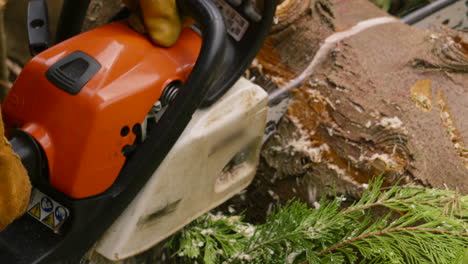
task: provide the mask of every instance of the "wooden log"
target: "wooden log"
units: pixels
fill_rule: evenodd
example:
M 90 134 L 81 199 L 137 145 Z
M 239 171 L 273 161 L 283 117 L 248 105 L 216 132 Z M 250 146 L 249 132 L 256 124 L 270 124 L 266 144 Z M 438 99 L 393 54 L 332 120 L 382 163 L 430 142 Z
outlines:
M 371 177 L 383 174 L 388 184 L 413 181 L 419 182 L 427 186 L 456 189 L 463 193 L 468 192 L 468 150 L 464 141 L 468 139 L 468 123 L 466 119 L 468 87 L 467 34 L 446 29 L 435 32 L 418 30 L 397 21 L 371 27 L 337 42 L 323 60 L 295 91 L 294 102 L 280 125 L 279 131 L 268 143 L 263 152 L 265 164 L 273 173 L 258 173 L 264 178 L 253 189 L 270 189 L 280 197 L 288 199 L 294 196 L 294 192 L 303 193 L 303 199 L 312 202 L 323 192 L 340 192 L 357 198 Z M 351 31 L 358 22 L 388 16 L 366 0 L 338 0 L 334 1 L 312 0 L 306 9 L 297 8 L 305 1 L 285 1 L 279 11 L 279 23 L 275 27 L 258 59 L 261 70 L 259 80 L 275 82 L 279 87 L 302 73 L 309 65 L 328 37 L 334 34 Z M 293 189 L 284 191 L 283 186 L 289 177 L 291 182 L 300 181 Z M 276 184 L 270 184 L 274 176 L 283 180 Z

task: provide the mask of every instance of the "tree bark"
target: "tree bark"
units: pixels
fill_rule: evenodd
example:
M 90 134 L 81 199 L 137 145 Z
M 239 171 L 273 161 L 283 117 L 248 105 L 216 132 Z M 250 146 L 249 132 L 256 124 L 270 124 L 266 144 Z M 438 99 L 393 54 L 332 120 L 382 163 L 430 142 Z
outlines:
M 83 26 L 83 31 L 89 30 L 94 28 L 108 23 L 124 6 L 122 0 L 91 0 L 85 20 Z

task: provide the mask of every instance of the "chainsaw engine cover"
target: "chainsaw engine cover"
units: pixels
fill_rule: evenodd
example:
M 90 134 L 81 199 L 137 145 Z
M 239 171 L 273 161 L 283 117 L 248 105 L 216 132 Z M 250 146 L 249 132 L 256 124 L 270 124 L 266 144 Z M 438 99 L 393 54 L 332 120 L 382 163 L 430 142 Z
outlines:
M 124 23 L 113 23 L 64 42 L 47 50 L 36 57 L 26 65 L 5 101 L 2 109 L 7 126 L 21 129 L 32 135 L 42 148 L 48 161 L 50 184 L 60 191 L 74 198 L 84 198 L 102 193 L 114 183 L 126 160 L 125 152 L 134 144 L 141 130 L 140 126 L 155 102 L 158 101 L 165 87 L 174 82 L 184 82 L 195 64 L 201 45 L 201 38 L 193 30 L 185 29 L 179 42 L 170 49 L 156 47 L 144 36 L 135 32 Z

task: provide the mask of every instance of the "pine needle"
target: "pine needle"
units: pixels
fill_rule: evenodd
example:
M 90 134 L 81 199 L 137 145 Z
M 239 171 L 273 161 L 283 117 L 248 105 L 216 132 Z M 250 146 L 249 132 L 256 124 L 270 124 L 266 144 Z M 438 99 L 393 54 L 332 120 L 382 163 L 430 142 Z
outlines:
M 340 208 L 344 197 L 337 197 L 331 202 L 321 199 L 319 209 L 312 209 L 297 201 L 291 201 L 268 217 L 265 224 L 256 226 L 243 222 L 240 216 L 205 215 L 197 220 L 172 240 L 170 247 L 176 248 L 177 256 L 207 264 L 222 263 L 286 263 L 290 264 L 325 263 L 462 263 L 468 258 L 468 196 L 462 196 L 451 190 L 426 189 L 413 185 L 393 187 L 385 191 L 381 191 L 383 180 L 379 178 L 372 182 L 359 201 L 344 209 Z

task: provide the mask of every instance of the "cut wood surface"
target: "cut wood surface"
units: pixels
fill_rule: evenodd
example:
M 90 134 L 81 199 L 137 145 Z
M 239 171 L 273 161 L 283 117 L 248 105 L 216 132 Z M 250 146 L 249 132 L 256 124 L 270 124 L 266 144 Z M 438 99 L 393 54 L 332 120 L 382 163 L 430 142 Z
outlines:
M 312 205 L 324 193 L 338 192 L 353 198 L 359 197 L 371 177 L 384 174 L 387 184 L 399 182 L 417 182 L 429 187 L 457 189 L 461 193 L 468 193 L 468 149 L 465 143 L 468 139 L 468 63 L 467 34 L 440 27 L 435 31 L 419 30 L 396 21 L 367 28 L 336 43 L 301 86 L 293 90 L 294 101 L 287 114 L 280 123 L 278 131 L 267 143 L 262 154 L 262 162 L 256 179 L 248 190 L 231 201 L 231 206 L 241 211 L 247 208 L 248 214 L 254 221 L 261 221 L 274 204 L 294 198 L 307 201 Z M 328 38 L 351 30 L 360 22 L 389 16 L 366 0 L 304 1 L 290 0 L 284 2 L 278 9 L 277 22 L 250 72 L 259 84 L 269 86 L 273 83 L 277 86 L 285 86 L 306 70 Z

